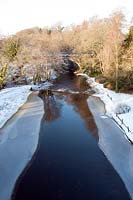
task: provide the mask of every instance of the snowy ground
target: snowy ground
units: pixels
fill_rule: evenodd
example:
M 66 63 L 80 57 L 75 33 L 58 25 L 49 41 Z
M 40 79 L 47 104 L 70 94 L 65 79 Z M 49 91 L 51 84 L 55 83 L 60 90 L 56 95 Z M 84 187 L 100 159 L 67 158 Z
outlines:
M 45 84 L 35 85 L 28 85 L 17 87 L 15 87 L 4 89 L 1 91 L 0 92 L 0 128 L 4 127 L 3 126 L 7 121 L 9 119 L 15 114 L 18 110 L 26 101 L 30 93 L 31 93 L 30 89 L 32 86 L 32 88 L 35 92 L 36 90 L 46 89 L 51 86 L 52 86 L 52 84 L 48 82 L 43 83 Z
M 91 78 L 84 74 L 78 74 L 80 75 L 84 75 L 87 79 L 87 81 L 96 93 L 95 96 L 100 97 L 100 99 L 104 102 L 106 111 L 106 115 L 113 118 L 122 130 L 126 135 L 127 138 L 132 142 L 133 142 L 133 95 L 121 93 L 117 93 L 108 89 L 103 87 L 103 85 L 96 82 L 94 78 Z
M 29 89 L 32 87 L 27 85 L 25 86 L 15 87 L 4 89 L 1 91 L 0 92 L 0 129 L 7 121 L 7 120 L 11 118 L 26 101 L 28 97 L 31 92 Z

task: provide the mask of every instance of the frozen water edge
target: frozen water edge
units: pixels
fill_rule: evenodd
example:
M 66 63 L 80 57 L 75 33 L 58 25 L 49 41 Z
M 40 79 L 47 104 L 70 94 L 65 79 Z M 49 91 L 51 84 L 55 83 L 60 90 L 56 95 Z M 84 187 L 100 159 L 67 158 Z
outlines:
M 133 149 L 133 145 L 130 144 L 125 138 L 121 131 L 111 118 L 105 116 L 105 111 L 103 102 L 97 97 L 90 96 L 88 100 L 88 104 L 91 111 L 94 117 L 96 125 L 97 125 L 99 136 L 99 141 L 98 143 L 100 148 L 104 153 L 107 158 L 112 164 L 122 179 L 130 195 L 131 199 L 133 199 Z
M 5 124 L 19 109 L 27 100 L 28 96 L 31 94 L 31 90 L 30 90 L 32 87 L 32 90 L 37 91 L 44 89 L 47 89 L 53 85 L 49 82 L 48 81 L 44 83 L 39 85 L 27 85 L 15 87 L 3 89 L 4 90 L 0 91 L 0 128 L 2 128 Z
M 43 114 L 44 109 L 43 108 L 43 103 L 41 99 L 34 93 L 32 93 L 29 98 L 26 104 L 24 104 L 21 108 L 7 123 L 0 131 L 1 140 L 0 149 L 0 199 L 3 200 L 9 200 L 11 197 L 12 192 L 17 179 L 27 164 L 31 159 L 37 147 L 38 143 L 39 136 L 40 124 Z
M 115 120 L 116 124 L 117 122 L 119 126 L 124 133 L 131 142 L 133 143 L 133 95 L 130 94 L 118 93 L 115 92 L 103 87 L 103 85 L 96 82 L 95 83 L 95 79 L 93 78 L 88 77 L 86 74 L 78 74 L 84 76 L 87 78 L 87 81 L 92 88 L 92 89 L 97 93 L 93 95 L 98 97 L 104 102 L 106 111 L 106 115 L 107 115 Z M 117 114 L 118 113 L 120 114 Z
M 53 85 L 53 84 L 47 81 L 46 82 L 38 85 L 33 85 L 31 86 L 32 90 L 37 91 L 45 89 L 47 89 Z

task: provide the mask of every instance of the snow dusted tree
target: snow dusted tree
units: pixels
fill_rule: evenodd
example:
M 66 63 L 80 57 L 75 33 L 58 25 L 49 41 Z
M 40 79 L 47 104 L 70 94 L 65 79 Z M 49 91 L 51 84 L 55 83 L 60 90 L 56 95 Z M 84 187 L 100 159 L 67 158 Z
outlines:
M 7 63 L 5 63 L 0 70 L 0 90 L 2 88 L 6 81 L 7 65 Z

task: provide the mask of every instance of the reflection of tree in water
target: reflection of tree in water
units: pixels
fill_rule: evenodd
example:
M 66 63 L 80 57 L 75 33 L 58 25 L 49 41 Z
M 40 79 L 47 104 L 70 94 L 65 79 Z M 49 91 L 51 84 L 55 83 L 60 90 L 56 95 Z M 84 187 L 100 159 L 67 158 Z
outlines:
M 98 130 L 97 128 L 91 112 L 90 112 L 87 101 L 88 95 L 86 94 L 69 94 L 67 97 L 67 102 L 73 105 L 74 106 L 74 110 L 78 113 L 79 113 L 81 117 L 85 122 L 85 124 L 88 130 L 93 134 L 95 138 L 98 138 Z
M 43 120 L 50 122 L 55 120 L 59 118 L 60 116 L 61 107 L 61 103 L 54 98 L 56 98 L 50 90 L 44 90 L 39 92 L 39 96 L 43 99 L 44 105 L 44 113 Z
M 90 88 L 89 84 L 87 82 L 86 78 L 81 76 L 79 76 L 75 78 L 77 78 L 77 79 L 75 83 L 75 86 L 77 90 L 81 91 L 85 91 Z
M 98 131 L 95 122 L 91 113 L 88 106 L 87 101 L 88 95 L 86 94 L 73 94 L 63 93 L 65 94 L 67 103 L 73 105 L 75 111 L 80 114 L 81 118 L 83 119 L 88 130 L 93 134 L 95 138 L 98 138 Z M 61 96 L 58 92 L 58 96 L 54 95 L 53 94 L 50 90 L 42 90 L 44 91 L 40 91 L 39 96 L 43 99 L 44 105 L 44 113 L 43 120 L 49 122 L 53 121 L 59 118 L 61 114 L 61 109 L 62 105 L 60 100 L 63 98 L 64 100 L 64 96 L 62 93 Z
M 74 75 L 76 74 L 65 74 L 59 77 L 55 80 L 53 81 L 54 85 L 53 87 L 54 89 L 58 89 L 62 88 L 69 89 L 76 91 L 85 91 L 90 88 L 89 87 L 89 86 L 87 82 L 85 77 L 79 76 Z

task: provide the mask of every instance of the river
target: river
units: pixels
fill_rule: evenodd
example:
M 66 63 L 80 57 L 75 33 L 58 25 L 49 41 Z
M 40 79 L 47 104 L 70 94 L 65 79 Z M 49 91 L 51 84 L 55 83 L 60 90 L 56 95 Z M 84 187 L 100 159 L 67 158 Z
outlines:
M 42 99 L 44 103 L 44 115 L 41 122 L 40 131 L 40 137 L 37 150 L 31 162 L 26 168 L 18 180 L 14 191 L 12 199 L 17 200 L 68 200 L 109 199 L 107 200 L 129 199 L 129 196 L 121 179 L 98 146 L 98 131 L 94 120 L 87 103 L 87 99 L 89 95 L 84 92 L 89 88 L 84 77 L 72 75 L 65 75 L 55 81 L 52 91 L 41 91 L 39 95 Z

